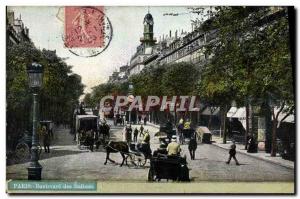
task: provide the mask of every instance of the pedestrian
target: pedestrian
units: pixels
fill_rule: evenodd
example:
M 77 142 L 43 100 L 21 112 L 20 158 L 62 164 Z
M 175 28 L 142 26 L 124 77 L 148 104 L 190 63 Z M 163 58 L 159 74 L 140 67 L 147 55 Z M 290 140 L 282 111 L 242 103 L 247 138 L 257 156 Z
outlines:
M 184 122 L 182 118 L 179 120 L 179 122 L 177 128 L 177 129 L 179 136 L 180 143 L 183 144 L 184 143 L 183 128 L 183 124 Z
M 134 132 L 134 136 L 133 141 L 136 142 L 137 142 L 137 137 L 139 132 L 137 128 L 135 128 Z
M 141 115 L 138 115 L 138 124 L 141 124 L 141 117 L 142 119 Z
M 167 136 L 169 140 L 169 144 L 171 141 L 171 140 L 173 132 L 172 133 L 173 129 L 173 125 L 171 121 L 169 119 L 166 124 L 166 130 Z
M 129 142 L 130 144 L 132 137 L 132 132 L 131 123 L 130 125 L 126 127 L 125 137 L 128 144 Z
M 256 153 L 257 151 L 257 144 L 254 137 L 252 136 L 251 135 L 248 141 L 248 147 L 247 152 L 250 153 Z
M 140 132 L 139 136 L 142 137 L 140 136 L 144 136 L 143 129 L 144 131 L 143 123 L 140 127 Z
M 50 134 L 48 130 L 47 132 L 46 126 L 43 126 L 42 129 L 43 142 L 45 153 L 50 153 Z
M 195 152 L 197 148 L 197 146 L 196 133 L 194 132 L 191 137 L 189 143 L 188 147 L 191 159 L 191 160 L 195 160 Z
M 251 136 L 249 135 L 247 135 L 246 138 L 245 150 L 248 150 L 249 142 L 249 141 L 251 138 Z
M 122 120 L 122 126 L 126 125 L 125 124 L 125 115 L 123 115 L 121 116 Z
M 225 163 L 229 164 L 231 160 L 232 157 L 235 161 L 236 163 L 236 165 L 240 165 L 237 159 L 236 158 L 236 148 L 235 141 L 233 141 L 232 145 L 230 147 L 229 154 L 229 158 L 227 162 Z
M 145 115 L 144 120 L 144 126 L 148 125 L 147 124 L 147 119 L 148 121 L 147 115 Z
M 172 136 L 171 142 L 168 144 L 167 148 L 168 156 L 179 156 L 181 151 L 180 144 L 177 143 L 177 138 L 176 136 Z

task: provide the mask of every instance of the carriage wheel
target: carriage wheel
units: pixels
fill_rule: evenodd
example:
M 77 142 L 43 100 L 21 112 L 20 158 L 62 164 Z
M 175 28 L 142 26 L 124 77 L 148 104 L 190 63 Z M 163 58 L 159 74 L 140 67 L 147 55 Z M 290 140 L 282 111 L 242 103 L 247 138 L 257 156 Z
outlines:
M 154 177 L 155 177 L 154 174 L 152 167 L 151 167 L 148 172 L 148 181 L 150 182 L 151 180 L 151 182 L 155 180 Z
M 144 165 L 145 167 L 146 162 L 147 164 L 147 158 L 143 155 L 145 154 L 142 154 L 143 158 L 143 161 L 141 162 L 143 167 Z
M 141 155 L 130 154 L 129 157 L 131 162 L 134 166 L 141 167 L 145 165 L 147 160 L 145 156 L 143 156 L 145 155 L 141 153 Z
M 25 143 L 19 143 L 16 147 L 16 152 L 15 150 L 17 160 L 22 162 L 30 159 L 30 150 L 29 146 Z

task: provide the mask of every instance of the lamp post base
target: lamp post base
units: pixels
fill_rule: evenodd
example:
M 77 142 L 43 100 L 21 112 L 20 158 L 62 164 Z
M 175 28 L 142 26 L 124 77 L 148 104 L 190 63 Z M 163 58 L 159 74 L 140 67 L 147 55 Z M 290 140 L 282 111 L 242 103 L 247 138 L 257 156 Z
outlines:
M 26 168 L 28 169 L 28 180 L 41 180 L 42 167 L 40 166 L 36 167 L 30 167 Z

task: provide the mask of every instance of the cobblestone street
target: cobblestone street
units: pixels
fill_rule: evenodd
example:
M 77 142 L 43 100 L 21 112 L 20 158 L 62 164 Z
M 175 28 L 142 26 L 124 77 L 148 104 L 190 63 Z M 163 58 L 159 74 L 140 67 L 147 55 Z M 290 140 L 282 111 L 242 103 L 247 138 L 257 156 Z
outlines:
M 120 167 L 119 165 L 111 163 L 104 165 L 106 153 L 102 147 L 97 151 L 91 153 L 87 150 L 80 150 L 69 133 L 69 129 L 65 129 L 61 128 L 56 130 L 54 144 L 51 148 L 51 154 L 42 153 L 40 163 L 43 167 L 42 175 L 42 179 L 47 180 L 89 180 L 112 181 L 126 181 L 135 182 L 139 181 L 146 182 L 149 166 L 148 161 L 145 168 L 136 168 L 132 166 L 126 166 Z M 186 154 L 189 168 L 191 169 L 190 176 L 193 181 L 253 181 L 257 182 L 264 181 L 294 181 L 294 170 L 264 161 L 260 160 L 241 154 L 237 154 L 237 158 L 242 165 L 236 166 L 232 161 L 230 165 L 224 164 L 228 157 L 228 151 L 213 145 L 203 144 L 198 144 L 198 148 L 196 152 L 196 160 L 192 161 L 188 154 L 187 144 L 182 146 L 182 154 Z M 27 179 L 27 167 L 28 163 L 7 166 L 7 179 Z M 151 137 L 151 148 L 153 152 L 159 145 L 158 139 L 153 136 L 159 129 L 148 125 L 144 128 L 149 130 Z M 122 127 L 112 127 L 111 138 L 115 140 L 122 140 Z M 121 162 L 121 155 L 119 154 L 111 154 L 111 158 L 120 164 Z

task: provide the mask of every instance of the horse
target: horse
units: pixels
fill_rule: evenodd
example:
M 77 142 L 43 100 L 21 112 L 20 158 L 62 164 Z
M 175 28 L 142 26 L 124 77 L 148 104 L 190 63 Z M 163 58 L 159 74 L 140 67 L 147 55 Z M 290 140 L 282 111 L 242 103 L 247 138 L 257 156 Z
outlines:
M 121 168 L 128 156 L 126 158 L 125 155 L 128 154 L 129 154 L 129 148 L 126 142 L 122 141 L 109 141 L 105 146 L 104 148 L 106 149 L 106 159 L 104 163 L 105 166 L 107 164 L 107 160 L 114 163 L 116 161 L 114 161 L 109 158 L 109 154 L 112 153 L 120 153 L 123 159 L 123 160 L 120 166 Z M 127 165 L 127 162 L 126 163 Z

